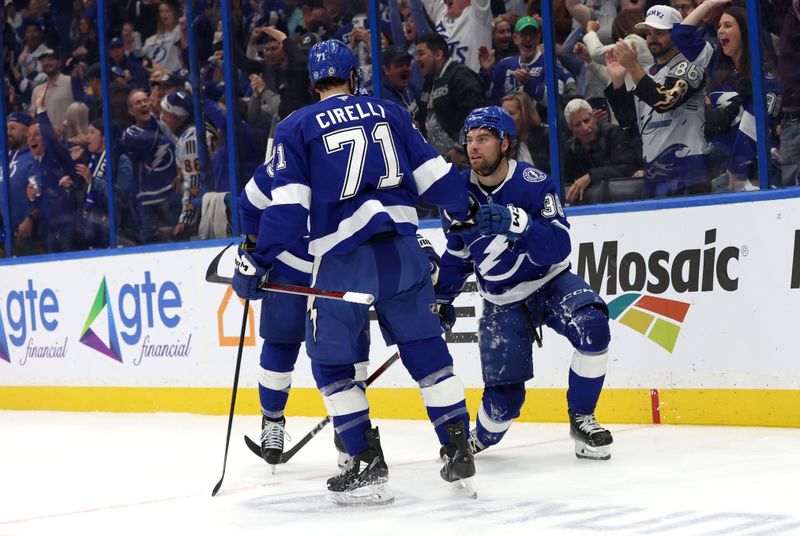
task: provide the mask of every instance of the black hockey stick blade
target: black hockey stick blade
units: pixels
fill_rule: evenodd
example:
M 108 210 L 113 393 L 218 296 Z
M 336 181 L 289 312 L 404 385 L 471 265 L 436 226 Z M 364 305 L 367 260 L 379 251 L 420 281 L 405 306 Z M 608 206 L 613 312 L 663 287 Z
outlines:
M 227 246 L 218 254 L 214 258 L 208 266 L 205 278 L 207 282 L 229 284 L 231 283 L 231 278 L 218 275 L 218 269 L 221 259 L 224 254 L 235 243 L 232 243 Z
M 327 416 L 319 423 L 290 449 L 283 453 L 281 459 L 281 463 L 287 462 L 331 421 L 330 416 Z M 365 382 L 367 386 L 374 382 L 378 377 L 396 361 L 400 358 L 399 352 L 395 352 L 392 356 L 370 375 Z M 254 454 L 261 458 L 261 452 L 260 445 L 245 435 L 244 439 L 247 446 Z
M 343 300 L 349 302 L 370 305 L 374 302 L 374 296 L 371 294 L 358 292 L 342 291 L 335 291 L 303 286 L 268 282 L 260 288 L 268 291 L 323 298 Z M 218 273 L 218 269 L 221 258 L 224 254 L 233 244 L 229 244 L 218 254 L 214 258 L 208 266 L 205 278 L 207 282 L 226 284 L 231 284 L 232 280 L 230 277 L 223 276 Z

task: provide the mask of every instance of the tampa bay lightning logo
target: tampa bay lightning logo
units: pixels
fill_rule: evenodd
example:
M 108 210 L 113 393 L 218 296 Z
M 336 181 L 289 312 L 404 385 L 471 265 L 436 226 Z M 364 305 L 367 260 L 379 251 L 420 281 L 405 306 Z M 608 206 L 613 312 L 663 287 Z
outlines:
M 524 180 L 534 183 L 545 181 L 547 177 L 545 173 L 535 168 L 530 167 L 523 170 L 523 176 Z

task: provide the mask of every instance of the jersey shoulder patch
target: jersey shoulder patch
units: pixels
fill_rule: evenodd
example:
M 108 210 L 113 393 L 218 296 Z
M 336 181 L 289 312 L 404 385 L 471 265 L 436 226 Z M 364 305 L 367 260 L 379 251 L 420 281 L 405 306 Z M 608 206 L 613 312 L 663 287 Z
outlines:
M 523 179 L 528 182 L 536 183 L 545 181 L 547 178 L 547 174 L 539 170 L 534 167 L 528 167 L 523 170 L 522 175 Z

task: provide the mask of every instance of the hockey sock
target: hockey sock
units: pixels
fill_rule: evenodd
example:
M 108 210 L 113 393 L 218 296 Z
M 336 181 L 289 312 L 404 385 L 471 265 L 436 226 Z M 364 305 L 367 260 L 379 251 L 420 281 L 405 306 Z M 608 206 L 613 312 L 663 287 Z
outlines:
M 273 420 L 279 419 L 283 416 L 291 385 L 291 375 L 300 347 L 300 343 L 273 343 L 265 341 L 263 345 L 260 360 L 260 368 L 258 381 L 259 385 L 259 395 L 262 413 L 267 418 Z
M 498 386 L 487 386 L 484 390 L 481 404 L 476 417 L 476 430 L 478 439 L 485 448 L 498 443 L 509 429 L 514 419 L 519 417 L 520 411 L 525 399 L 525 387 L 523 383 Z
M 607 366 L 608 356 L 607 352 L 597 355 L 587 355 L 575 350 L 569 373 L 569 386 L 567 394 L 568 406 L 575 413 L 586 415 L 594 413 L 603 385 Z
M 603 311 L 593 306 L 588 306 L 575 311 L 570 322 L 567 327 L 566 335 L 575 348 L 569 374 L 569 388 L 567 394 L 568 406 L 573 412 L 586 415 L 594 413 L 603 385 L 608 359 L 608 345 L 610 341 L 610 332 L 607 318 Z
M 355 379 L 356 368 L 353 364 L 335 365 L 326 364 L 312 360 L 312 372 L 318 387 L 322 395 L 328 413 L 332 418 L 335 430 L 350 455 L 356 455 L 367 449 L 367 444 L 364 432 L 372 427 L 369 417 L 369 405 L 364 390 Z
M 435 337 L 407 343 L 398 343 L 398 347 L 403 363 L 413 378 L 419 385 L 429 418 L 442 445 L 449 441 L 446 429 L 447 424 L 464 421 L 465 429 L 469 429 L 469 415 L 465 403 L 463 382 L 453 374 L 452 359 L 442 337 Z

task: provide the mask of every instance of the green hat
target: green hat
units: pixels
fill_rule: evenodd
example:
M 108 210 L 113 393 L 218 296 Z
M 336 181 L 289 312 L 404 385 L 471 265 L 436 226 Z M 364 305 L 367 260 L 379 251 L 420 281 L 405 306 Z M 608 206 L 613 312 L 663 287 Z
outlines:
M 537 32 L 540 30 L 539 23 L 532 17 L 528 16 L 524 16 L 519 19 L 516 24 L 514 29 L 515 33 L 520 33 L 524 29 L 528 27 L 533 27 Z

